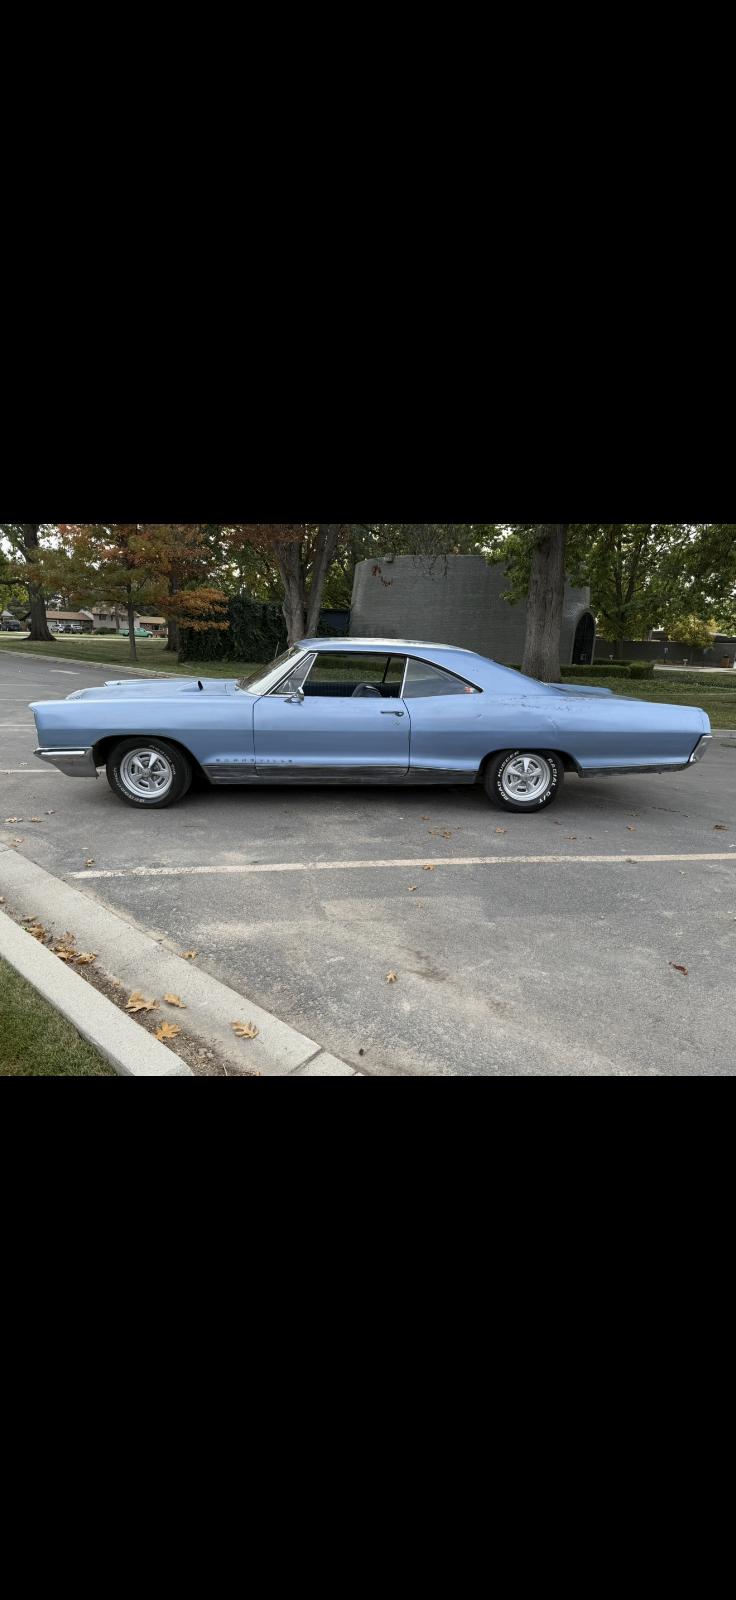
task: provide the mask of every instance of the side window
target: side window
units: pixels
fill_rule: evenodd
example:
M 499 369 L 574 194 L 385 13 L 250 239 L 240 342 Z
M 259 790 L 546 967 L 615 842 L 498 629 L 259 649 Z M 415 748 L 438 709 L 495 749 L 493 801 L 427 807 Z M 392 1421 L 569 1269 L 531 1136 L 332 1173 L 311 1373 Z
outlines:
M 404 692 L 404 699 L 427 698 L 454 695 L 467 695 L 480 693 L 481 691 L 452 674 L 426 662 L 411 658 L 408 664 Z
M 314 657 L 314 664 L 304 688 L 307 697 L 336 698 L 395 698 L 399 696 L 404 673 L 405 656 L 391 656 L 377 653 L 355 654 L 321 651 Z

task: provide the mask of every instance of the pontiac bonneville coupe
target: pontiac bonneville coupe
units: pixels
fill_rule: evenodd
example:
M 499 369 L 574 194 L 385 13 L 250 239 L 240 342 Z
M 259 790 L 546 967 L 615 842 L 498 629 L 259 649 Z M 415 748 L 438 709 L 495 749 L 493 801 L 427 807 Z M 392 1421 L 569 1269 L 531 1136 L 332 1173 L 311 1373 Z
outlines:
M 510 812 L 537 812 L 553 803 L 568 771 L 580 776 L 679 772 L 702 759 L 712 738 L 708 716 L 698 709 L 647 703 L 615 696 L 610 689 L 542 684 L 466 650 L 406 640 L 305 640 L 250 677 L 237 680 L 121 681 L 74 692 L 65 701 L 33 703 L 40 748 L 35 755 L 72 777 L 95 777 L 104 766 L 111 789 L 126 803 L 142 808 L 166 808 L 184 798 L 196 773 L 215 785 L 332 784 L 482 784 L 491 802 Z

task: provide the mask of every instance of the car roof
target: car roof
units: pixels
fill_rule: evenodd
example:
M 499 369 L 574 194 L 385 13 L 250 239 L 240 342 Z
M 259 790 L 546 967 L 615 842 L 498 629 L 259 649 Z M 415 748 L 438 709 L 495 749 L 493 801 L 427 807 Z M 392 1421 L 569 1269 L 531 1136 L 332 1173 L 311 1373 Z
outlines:
M 402 651 L 419 649 L 433 652 L 443 652 L 453 655 L 466 655 L 477 660 L 488 660 L 476 653 L 457 646 L 426 641 L 402 639 L 358 638 L 351 637 L 338 639 L 313 638 L 300 641 L 299 648 L 314 650 L 332 650 L 348 654 L 357 648 L 364 649 L 373 649 L 383 652 L 390 650 L 397 653 Z

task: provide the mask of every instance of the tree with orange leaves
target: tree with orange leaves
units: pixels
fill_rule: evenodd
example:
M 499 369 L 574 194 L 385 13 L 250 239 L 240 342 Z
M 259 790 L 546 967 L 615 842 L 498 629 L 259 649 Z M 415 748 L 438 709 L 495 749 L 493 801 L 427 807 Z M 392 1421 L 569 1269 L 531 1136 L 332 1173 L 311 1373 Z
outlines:
M 108 525 L 60 525 L 59 532 L 68 557 L 66 584 L 77 603 L 90 604 L 104 600 L 127 612 L 131 661 L 137 661 L 135 634 L 135 613 L 143 605 L 196 630 L 213 627 L 226 629 L 228 622 L 222 619 L 228 605 L 220 590 L 199 588 L 177 590 L 178 581 L 190 581 L 195 572 L 195 556 L 198 525 L 112 524 Z

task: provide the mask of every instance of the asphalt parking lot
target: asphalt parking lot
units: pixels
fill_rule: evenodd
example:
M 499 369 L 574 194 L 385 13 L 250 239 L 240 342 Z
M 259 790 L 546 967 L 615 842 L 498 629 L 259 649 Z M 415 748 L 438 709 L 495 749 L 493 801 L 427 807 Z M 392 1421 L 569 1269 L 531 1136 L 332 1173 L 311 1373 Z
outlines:
M 106 681 L 112 672 L 0 654 L 0 841 L 52 872 L 145 928 L 199 953 L 198 964 L 370 1076 L 734 1075 L 733 975 L 736 952 L 736 735 L 717 738 L 705 762 L 684 775 L 582 781 L 568 775 L 560 803 L 538 817 L 497 812 L 480 789 L 196 788 L 173 810 L 141 815 L 114 798 L 105 783 L 68 779 L 34 761 L 35 730 L 28 703 Z M 76 877 L 89 871 L 120 876 Z

